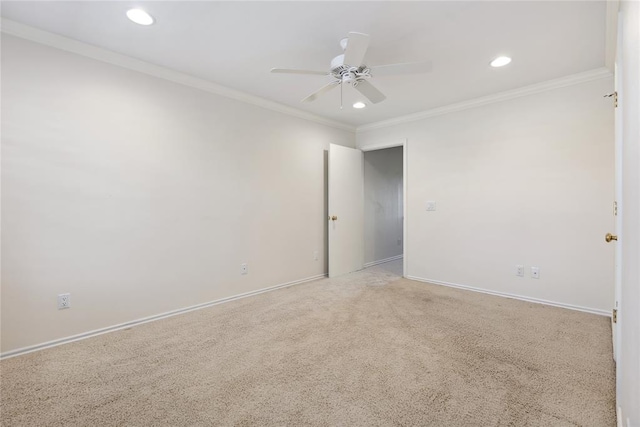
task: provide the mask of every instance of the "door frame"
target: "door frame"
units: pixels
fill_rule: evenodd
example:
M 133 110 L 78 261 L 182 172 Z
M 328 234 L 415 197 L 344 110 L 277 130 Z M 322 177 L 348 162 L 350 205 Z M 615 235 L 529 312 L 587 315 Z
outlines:
M 369 145 L 361 147 L 358 147 L 361 151 L 366 152 L 398 147 L 403 147 L 403 199 L 402 203 L 403 207 L 403 234 L 402 238 L 403 260 L 403 277 L 407 277 L 408 265 L 407 237 L 408 233 L 408 215 L 407 211 L 408 189 L 408 138 L 400 138 L 389 142 Z

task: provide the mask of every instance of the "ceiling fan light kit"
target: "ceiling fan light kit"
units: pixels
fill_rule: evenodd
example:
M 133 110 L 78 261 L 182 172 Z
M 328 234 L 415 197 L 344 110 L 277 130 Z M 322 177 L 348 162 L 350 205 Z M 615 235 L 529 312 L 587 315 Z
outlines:
M 145 11 L 141 9 L 133 8 L 135 9 L 129 9 L 126 13 L 127 16 L 131 21 L 140 25 L 147 26 L 152 25 L 155 21 L 153 17 Z
M 358 91 L 372 103 L 376 104 L 385 100 L 386 96 L 368 81 L 373 77 L 379 75 L 383 76 L 422 73 L 431 72 L 431 62 L 425 62 L 394 64 L 370 67 L 364 64 L 364 59 L 369 43 L 369 35 L 356 32 L 350 32 L 347 37 L 339 42 L 344 52 L 331 60 L 329 72 L 325 72 L 310 70 L 273 68 L 271 73 L 307 74 L 324 75 L 332 77 L 332 81 L 303 99 L 302 102 L 313 102 L 321 95 L 340 85 L 350 85 Z M 364 104 L 360 107 L 356 107 L 354 103 L 354 108 L 363 108 Z M 342 100 L 340 106 L 342 109 Z
M 489 64 L 493 67 L 496 68 L 502 67 L 511 63 L 511 58 L 506 56 L 500 56 L 496 58 Z

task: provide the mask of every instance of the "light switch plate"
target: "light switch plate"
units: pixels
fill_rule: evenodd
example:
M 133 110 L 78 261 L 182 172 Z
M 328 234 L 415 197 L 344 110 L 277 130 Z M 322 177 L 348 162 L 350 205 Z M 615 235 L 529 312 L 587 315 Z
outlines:
M 436 211 L 436 202 L 434 201 L 427 201 L 426 204 L 426 210 L 429 211 Z

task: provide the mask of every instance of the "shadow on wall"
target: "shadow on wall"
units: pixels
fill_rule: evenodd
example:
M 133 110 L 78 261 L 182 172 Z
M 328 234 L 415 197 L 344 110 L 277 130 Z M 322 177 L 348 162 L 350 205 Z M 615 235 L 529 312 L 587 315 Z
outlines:
M 364 213 L 365 241 L 365 263 L 373 263 L 402 255 L 403 249 L 402 243 L 403 235 L 403 146 L 364 152 L 364 185 L 365 207 Z
M 324 164 L 323 166 L 324 176 L 323 180 L 324 186 L 324 204 L 323 227 L 323 234 L 325 243 L 324 258 L 324 270 L 325 274 L 328 274 L 329 262 L 329 253 L 328 230 L 328 221 L 327 219 L 329 214 L 328 207 L 329 187 L 328 181 L 329 159 L 329 154 L 328 150 L 323 150 L 323 160 Z

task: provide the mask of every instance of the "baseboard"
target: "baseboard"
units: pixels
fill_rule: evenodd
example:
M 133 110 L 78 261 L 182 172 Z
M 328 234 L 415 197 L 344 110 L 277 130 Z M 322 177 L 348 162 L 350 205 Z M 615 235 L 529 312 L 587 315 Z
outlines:
M 0 360 L 9 358 L 65 344 L 120 330 L 162 319 L 209 307 L 220 304 L 240 299 L 283 288 L 301 284 L 327 277 L 326 273 L 302 279 L 236 295 L 171 311 L 127 322 L 79 334 L 9 351 L 0 354 Z
M 617 427 L 640 427 L 640 424 L 634 423 L 636 424 L 633 424 L 630 418 L 626 418 L 626 423 L 623 417 L 623 412 L 621 407 L 617 405 L 617 412 L 616 410 L 617 420 Z
M 407 279 L 444 286 L 462 289 L 498 296 L 520 300 L 535 303 L 553 306 L 600 315 L 610 317 L 611 313 L 605 310 L 579 306 L 570 304 L 546 300 L 524 296 L 509 293 L 494 291 L 476 287 L 441 281 L 428 279 L 412 276 L 405 276 Z
M 617 427 L 624 427 L 623 425 L 622 412 L 622 408 L 619 406 L 617 406 L 616 416 L 617 418 Z
M 397 260 L 403 258 L 403 255 L 399 255 L 397 256 L 396 256 L 384 259 L 366 263 L 364 264 L 364 268 L 372 267 L 373 266 Z

